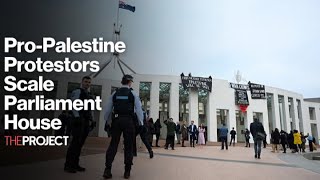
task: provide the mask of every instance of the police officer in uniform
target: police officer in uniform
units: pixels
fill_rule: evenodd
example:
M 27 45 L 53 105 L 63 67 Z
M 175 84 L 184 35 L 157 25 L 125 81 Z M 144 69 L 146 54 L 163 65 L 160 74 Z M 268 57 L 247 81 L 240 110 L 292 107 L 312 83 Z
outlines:
M 85 171 L 85 168 L 81 167 L 79 164 L 79 159 L 82 147 L 83 146 L 88 135 L 90 131 L 90 129 L 93 129 L 96 123 L 93 120 L 92 115 L 92 111 L 90 110 L 82 110 L 78 111 L 74 110 L 71 112 L 73 113 L 73 117 L 71 121 L 71 125 L 72 139 L 67 151 L 66 159 L 64 168 L 65 172 L 74 173 L 78 171 Z M 77 99 L 85 100 L 86 99 L 92 99 L 92 97 L 88 91 L 91 85 L 91 78 L 88 76 L 86 76 L 82 78 L 81 88 L 79 88 L 75 89 L 72 93 L 71 98 L 73 101 Z
M 105 120 L 108 121 L 110 115 L 113 109 L 114 115 L 112 119 L 111 130 L 111 141 L 106 154 L 105 170 L 103 176 L 103 177 L 108 179 L 112 177 L 111 171 L 112 163 L 117 152 L 118 146 L 122 132 L 124 139 L 124 161 L 125 167 L 124 178 L 129 179 L 130 175 L 133 157 L 133 144 L 135 136 L 135 129 L 134 114 L 136 113 L 138 120 L 139 125 L 142 126 L 143 124 L 143 114 L 140 99 L 136 93 L 130 89 L 133 82 L 133 77 L 130 75 L 124 75 L 121 82 L 122 87 L 116 90 L 110 97 L 105 107 Z

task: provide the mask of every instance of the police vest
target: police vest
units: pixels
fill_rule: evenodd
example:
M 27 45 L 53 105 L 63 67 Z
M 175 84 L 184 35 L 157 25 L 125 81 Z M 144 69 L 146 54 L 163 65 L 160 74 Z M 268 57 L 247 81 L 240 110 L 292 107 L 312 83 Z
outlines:
M 82 88 L 78 88 L 81 92 L 79 96 L 79 99 L 83 101 L 84 100 L 88 99 L 92 99 L 92 97 L 88 91 L 86 91 Z M 91 117 L 91 111 L 90 109 L 88 110 L 81 110 L 79 111 L 80 115 L 84 116 L 88 118 L 90 115 Z
M 121 88 L 117 89 L 113 97 L 113 99 L 114 113 L 118 115 L 119 116 L 134 116 L 134 96 L 129 88 Z

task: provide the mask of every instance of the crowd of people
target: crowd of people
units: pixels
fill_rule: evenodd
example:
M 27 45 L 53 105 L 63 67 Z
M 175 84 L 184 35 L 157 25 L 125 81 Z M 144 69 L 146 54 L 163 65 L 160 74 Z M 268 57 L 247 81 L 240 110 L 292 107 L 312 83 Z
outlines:
M 174 123 L 172 118 L 169 118 L 163 122 L 166 126 L 167 130 L 166 139 L 165 149 L 168 149 L 169 144 L 173 151 L 174 149 L 175 143 L 175 139 L 178 140 L 176 144 L 180 145 L 181 143 L 181 147 L 186 147 L 184 142 L 188 139 L 190 143 L 190 147 L 195 147 L 195 143 L 201 146 L 206 144 L 206 129 L 204 125 L 202 123 L 198 128 L 194 123 L 194 121 L 191 121 L 191 123 L 188 127 L 186 121 L 182 121 Z M 160 122 L 160 119 L 157 119 L 155 123 L 152 118 L 150 118 L 145 122 L 145 127 L 147 131 L 147 136 L 151 147 L 160 147 L 159 144 L 159 140 L 162 126 Z M 153 143 L 154 137 L 155 135 L 155 145 L 153 145 Z
M 177 137 L 177 144 L 181 144 L 182 147 L 186 147 L 185 142 L 187 139 L 193 149 L 197 143 L 200 146 L 206 145 L 206 127 L 202 124 L 198 127 L 192 120 L 189 125 L 184 121 L 173 122 L 172 118 L 163 121 L 162 125 L 159 118 L 154 122 L 143 109 L 139 97 L 132 89 L 133 77 L 130 75 L 124 75 L 121 82 L 122 87 L 117 89 L 109 98 L 105 106 L 104 114 L 104 118 L 106 122 L 105 129 L 111 139 L 109 146 L 106 152 L 105 168 L 103 176 L 106 180 L 112 178 L 111 168 L 117 151 L 121 136 L 123 136 L 124 163 L 125 165 L 124 178 L 127 179 L 130 177 L 131 168 L 133 164 L 133 157 L 137 155 L 136 138 L 139 134 L 142 141 L 148 150 L 151 159 L 153 156 L 154 135 L 155 137 L 155 147 L 159 147 L 159 139 L 162 131 L 161 130 L 163 124 L 166 126 L 166 142 L 164 148 L 174 150 L 175 144 L 175 140 Z M 74 110 L 70 112 L 64 111 L 59 117 L 63 123 L 62 128 L 55 135 L 60 135 L 64 134 L 72 136 L 67 152 L 66 159 L 64 166 L 64 171 L 71 173 L 82 172 L 86 170 L 79 162 L 82 148 L 90 131 L 92 131 L 96 124 L 93 118 L 91 110 L 86 110 L 78 111 Z M 300 133 L 296 130 L 291 131 L 288 135 L 284 130 L 280 131 L 276 128 L 271 134 L 272 153 L 280 150 L 280 143 L 285 154 L 287 148 L 291 149 L 293 153 L 300 152 L 305 152 L 305 147 L 307 140 L 311 153 L 315 148 L 315 139 L 312 135 Z M 250 147 L 250 137 L 253 137 L 254 153 L 254 158 L 261 159 L 261 145 L 266 146 L 266 133 L 262 123 L 255 117 L 253 121 L 250 125 L 250 130 L 246 129 L 244 133 L 246 143 L 246 147 Z M 230 132 L 224 123 L 218 130 L 218 139 L 221 143 L 221 150 L 228 149 L 228 144 L 234 146 L 237 133 L 233 127 Z M 81 87 L 72 91 L 71 100 L 79 99 L 84 100 L 93 98 L 88 90 L 91 85 L 91 79 L 88 75 L 82 78 Z M 230 133 L 230 144 L 228 142 L 228 137 Z
M 164 123 L 167 127 L 167 135 L 166 140 L 165 149 L 168 149 L 170 144 L 171 149 L 174 150 L 175 142 L 175 137 L 177 141 L 176 145 L 177 144 L 181 144 L 181 147 L 185 147 L 185 141 L 189 139 L 190 147 L 195 147 L 195 144 L 198 144 L 199 146 L 206 145 L 206 128 L 202 123 L 198 128 L 194 123 L 194 121 L 191 121 L 190 125 L 187 125 L 186 121 L 179 121 L 174 123 L 172 118 L 168 118 L 170 119 L 164 121 Z M 279 131 L 276 127 L 271 133 L 270 144 L 271 142 L 272 152 L 279 152 L 280 148 L 285 154 L 289 148 L 292 153 L 302 153 L 306 151 L 306 144 L 308 141 L 309 147 L 309 151 L 312 152 L 316 149 L 315 142 L 315 138 L 310 134 L 304 135 L 304 133 L 297 130 L 290 131 L 289 134 L 283 130 Z M 253 139 L 256 151 L 255 152 L 255 157 L 260 159 L 261 153 L 261 146 L 266 149 L 267 141 L 267 135 L 264 129 L 262 124 L 255 118 L 254 121 L 250 126 L 250 130 L 246 129 L 243 134 L 245 139 L 245 147 L 251 148 L 250 142 L 250 138 L 253 137 Z M 228 150 L 228 146 L 235 145 L 236 132 L 233 126 L 231 131 L 229 132 L 225 124 L 222 124 L 222 126 L 219 130 L 219 135 L 218 139 L 221 143 L 221 150 Z M 159 119 L 154 123 L 152 118 L 150 118 L 147 124 L 149 135 L 150 144 L 153 144 L 153 136 L 156 135 L 156 147 L 160 147 L 158 143 L 162 126 Z M 228 144 L 228 137 L 230 134 L 230 140 Z
M 297 130 L 290 131 L 290 133 L 288 133 L 283 130 L 279 131 L 280 130 L 276 127 L 274 131 L 273 129 L 271 133 L 271 137 L 270 141 L 272 145 L 272 152 L 279 152 L 280 148 L 280 143 L 284 154 L 288 148 L 290 149 L 292 153 L 301 153 L 305 152 L 306 148 L 306 143 L 308 140 L 309 147 L 309 151 L 312 152 L 316 149 L 315 143 L 315 139 L 311 134 L 307 133 L 307 135 L 304 135 L 304 133 Z

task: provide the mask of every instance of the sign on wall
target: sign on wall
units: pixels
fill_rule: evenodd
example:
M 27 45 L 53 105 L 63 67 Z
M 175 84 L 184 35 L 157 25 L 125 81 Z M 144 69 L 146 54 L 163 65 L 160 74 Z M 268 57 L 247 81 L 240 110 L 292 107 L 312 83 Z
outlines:
M 248 97 L 247 92 L 246 90 L 235 90 L 235 95 L 236 105 L 249 105 L 249 101 Z
M 249 86 L 247 84 L 243 84 L 229 83 L 231 89 L 232 88 L 236 90 L 249 90 Z
M 181 76 L 181 78 L 182 84 L 185 89 L 190 88 L 195 88 L 205 90 L 211 92 L 212 88 L 212 78 L 193 77 L 189 76 Z
M 249 80 L 249 86 L 251 93 L 251 98 L 254 99 L 264 99 L 266 98 L 265 87 L 264 85 L 257 84 L 251 83 Z

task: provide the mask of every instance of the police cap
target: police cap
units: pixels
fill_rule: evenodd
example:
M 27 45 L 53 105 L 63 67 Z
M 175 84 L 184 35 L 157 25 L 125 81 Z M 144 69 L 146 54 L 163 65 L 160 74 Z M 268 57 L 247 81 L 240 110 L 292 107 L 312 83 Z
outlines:
M 122 79 L 122 83 L 124 84 L 130 81 L 134 82 L 133 81 L 133 77 L 131 75 L 125 74 L 127 75 L 124 75 Z

